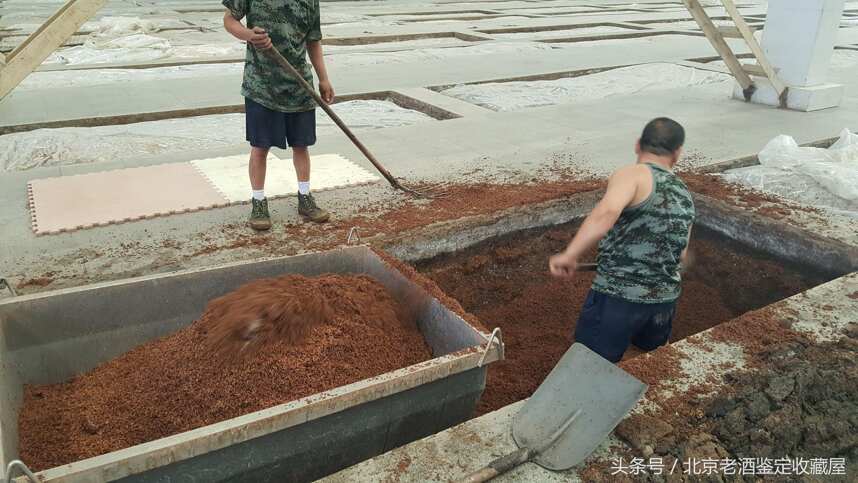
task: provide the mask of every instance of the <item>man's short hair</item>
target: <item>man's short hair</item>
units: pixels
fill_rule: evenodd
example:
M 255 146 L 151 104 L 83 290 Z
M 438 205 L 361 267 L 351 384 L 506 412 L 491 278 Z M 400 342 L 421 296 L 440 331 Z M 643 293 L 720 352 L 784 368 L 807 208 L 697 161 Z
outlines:
M 640 148 L 642 152 L 646 152 L 661 156 L 671 155 L 684 145 L 685 133 L 683 127 L 675 121 L 669 118 L 663 117 L 659 117 L 651 121 L 646 125 L 640 138 Z

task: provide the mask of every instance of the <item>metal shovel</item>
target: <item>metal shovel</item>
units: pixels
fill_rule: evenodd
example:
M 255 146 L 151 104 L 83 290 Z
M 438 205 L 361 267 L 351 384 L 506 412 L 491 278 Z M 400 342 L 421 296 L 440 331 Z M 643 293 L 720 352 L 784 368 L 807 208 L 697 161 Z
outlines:
M 515 417 L 513 422 L 512 435 L 519 449 L 493 461 L 487 466 L 465 477 L 462 481 L 470 483 L 485 482 L 531 460 L 544 468 L 556 471 L 569 469 L 585 460 L 636 404 L 648 386 L 579 343 L 574 343 Z

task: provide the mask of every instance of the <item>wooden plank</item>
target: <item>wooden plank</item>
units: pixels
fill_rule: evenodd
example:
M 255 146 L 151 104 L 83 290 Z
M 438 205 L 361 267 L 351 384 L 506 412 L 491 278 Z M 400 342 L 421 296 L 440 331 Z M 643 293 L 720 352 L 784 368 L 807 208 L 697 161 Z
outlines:
M 781 106 L 785 106 L 786 96 L 786 86 L 778 77 L 773 67 L 766 57 L 761 47 L 754 36 L 751 28 L 749 27 L 732 0 L 722 0 L 723 5 L 756 59 L 758 64 L 762 69 L 780 98 Z
M 0 100 L 10 92 L 28 75 L 32 72 L 52 53 L 64 43 L 108 1 L 106 0 L 68 0 L 61 8 L 6 57 L 6 65 L 0 69 Z
M 737 27 L 733 26 L 726 25 L 722 25 L 717 27 L 722 36 L 726 38 L 731 38 L 742 39 L 743 37 L 741 33 Z
M 754 75 L 764 77 L 766 77 L 766 74 L 762 67 L 757 64 L 742 64 L 743 70 L 750 75 Z
M 706 37 L 724 61 L 731 72 L 746 94 L 748 100 L 754 86 L 753 81 L 748 74 L 744 71 L 740 62 L 719 31 L 701 5 L 698 0 L 683 0 L 683 3 L 700 27 Z

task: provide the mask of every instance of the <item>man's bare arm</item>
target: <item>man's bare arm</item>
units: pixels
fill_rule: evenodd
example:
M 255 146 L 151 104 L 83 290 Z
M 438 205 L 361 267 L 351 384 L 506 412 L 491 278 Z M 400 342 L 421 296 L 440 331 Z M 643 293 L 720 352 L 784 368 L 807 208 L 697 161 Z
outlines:
M 318 77 L 320 95 L 325 102 L 329 104 L 333 102 L 334 98 L 334 91 L 328 76 L 324 59 L 322 45 L 321 41 L 308 41 L 306 44 L 309 57 Z
M 688 232 L 687 239 L 687 243 L 685 248 L 681 253 L 680 260 L 681 270 L 686 271 L 693 263 L 693 254 L 689 251 L 691 234 L 692 232 L 692 228 L 690 225 Z
M 232 35 L 238 39 L 250 43 L 256 48 L 260 50 L 269 49 L 272 45 L 271 40 L 265 30 L 259 27 L 255 27 L 252 29 L 245 27 L 240 20 L 235 18 L 229 10 L 226 10 L 223 21 L 225 29 Z
M 588 250 L 595 246 L 608 232 L 614 225 L 624 209 L 633 201 L 637 190 L 637 183 L 634 168 L 630 167 L 618 171 L 611 176 L 605 195 L 587 217 L 565 251 L 551 258 L 550 265 L 552 273 L 558 276 L 571 276 L 575 269 L 578 259 Z

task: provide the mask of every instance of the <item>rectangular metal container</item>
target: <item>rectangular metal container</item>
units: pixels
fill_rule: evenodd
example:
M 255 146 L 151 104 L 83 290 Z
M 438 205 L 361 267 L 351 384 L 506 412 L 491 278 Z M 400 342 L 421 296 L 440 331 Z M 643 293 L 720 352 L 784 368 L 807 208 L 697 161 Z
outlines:
M 260 411 L 154 441 L 40 472 L 43 481 L 86 482 L 115 480 L 132 481 L 308 481 L 333 472 L 406 443 L 454 425 L 469 418 L 485 386 L 486 366 L 478 367 L 488 338 L 365 247 L 350 247 L 327 252 L 226 265 L 213 268 L 156 275 L 12 298 L 0 303 L 0 476 L 10 460 L 17 459 L 18 419 L 24 384 L 57 383 L 93 368 L 145 342 L 171 333 L 199 318 L 208 301 L 254 279 L 296 273 L 311 276 L 327 273 L 368 274 L 383 284 L 397 300 L 420 305 L 418 325 L 435 358 L 428 361 Z M 492 343 L 485 362 L 495 361 L 502 355 L 500 344 Z

